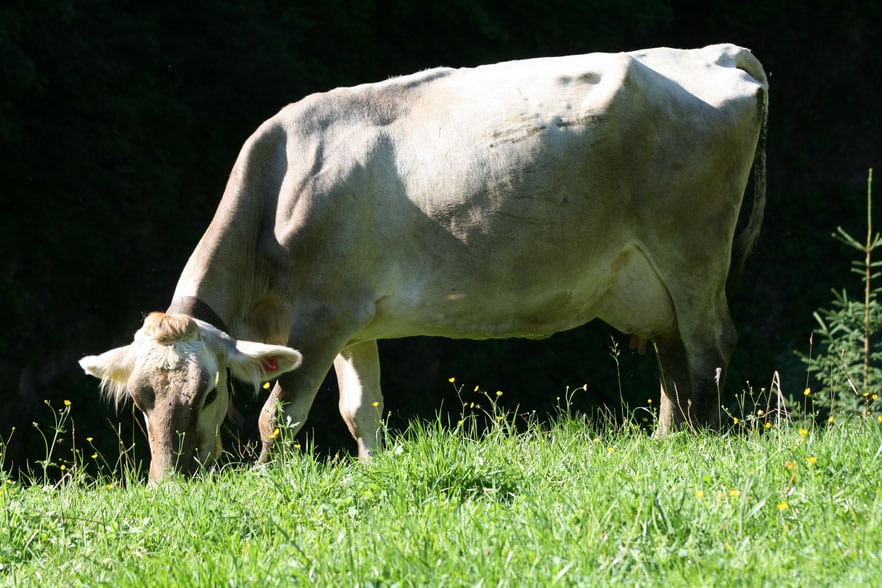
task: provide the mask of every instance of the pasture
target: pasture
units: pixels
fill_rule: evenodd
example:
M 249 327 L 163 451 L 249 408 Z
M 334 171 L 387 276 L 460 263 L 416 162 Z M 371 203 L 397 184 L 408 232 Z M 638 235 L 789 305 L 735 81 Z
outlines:
M 871 585 L 882 572 L 878 546 L 882 540 L 882 425 L 875 419 L 857 419 L 817 426 L 775 422 L 757 406 L 746 407 L 729 431 L 719 434 L 681 432 L 659 442 L 633 425 L 594 425 L 568 408 L 565 396 L 558 415 L 546 422 L 500 409 L 492 393 L 463 394 L 462 418 L 456 422 L 414 421 L 406 431 L 391 431 L 385 448 L 367 467 L 350 458 L 324 458 L 284 437 L 276 460 L 264 468 L 232 463 L 191 480 L 175 478 L 154 489 L 144 485 L 145 471 L 118 472 L 118 464 L 85 450 L 66 467 L 66 475 L 55 484 L 38 472 L 27 482 L 3 478 L 0 487 L 0 584 L 10 586 L 296 586 L 592 586 L 601 585 L 656 586 Z M 101 474 L 88 476 L 77 464 L 89 459 L 106 464 Z M 69 407 L 58 410 L 64 430 Z M 60 460 L 50 458 L 46 465 L 57 470 Z

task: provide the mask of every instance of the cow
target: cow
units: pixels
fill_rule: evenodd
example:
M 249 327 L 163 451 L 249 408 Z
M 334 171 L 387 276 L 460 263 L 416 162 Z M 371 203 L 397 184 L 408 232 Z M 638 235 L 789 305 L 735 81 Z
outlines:
M 763 67 L 750 51 L 727 43 L 689 50 L 665 48 L 519 60 L 471 68 L 438 68 L 379 82 L 310 95 L 281 109 L 246 139 L 212 220 L 184 267 L 167 310 L 148 315 L 131 344 L 79 361 L 86 372 L 100 379 L 104 395 L 119 402 L 130 397 L 145 416 L 151 452 L 150 479 L 156 483 L 174 471 L 189 475 L 221 454 L 219 429 L 231 403 L 231 376 L 253 384 L 276 380 L 259 418 L 262 463 L 268 459 L 280 426 L 296 431 L 304 424 L 321 382 L 333 365 L 339 386 L 339 410 L 365 460 L 379 448 L 383 408 L 377 340 L 421 335 L 474 339 L 518 337 L 543 338 L 599 318 L 641 343 L 651 341 L 658 358 L 661 399 L 655 437 L 663 437 L 676 428 L 719 426 L 719 393 L 737 337 L 726 298 L 758 236 L 765 206 L 765 135 L 769 89 Z M 738 220 L 752 167 L 755 195 L 739 226 Z

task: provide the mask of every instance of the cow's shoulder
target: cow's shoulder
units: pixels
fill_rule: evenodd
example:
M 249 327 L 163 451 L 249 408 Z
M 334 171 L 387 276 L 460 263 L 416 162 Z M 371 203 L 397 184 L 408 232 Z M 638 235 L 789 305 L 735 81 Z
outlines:
M 263 127 L 279 126 L 296 135 L 332 132 L 342 127 L 356 126 L 363 128 L 388 126 L 406 115 L 411 105 L 435 91 L 434 87 L 441 81 L 459 71 L 451 68 L 439 67 L 409 75 L 393 77 L 383 81 L 336 88 L 327 91 L 312 93 L 293 103 L 287 105 L 265 123 Z

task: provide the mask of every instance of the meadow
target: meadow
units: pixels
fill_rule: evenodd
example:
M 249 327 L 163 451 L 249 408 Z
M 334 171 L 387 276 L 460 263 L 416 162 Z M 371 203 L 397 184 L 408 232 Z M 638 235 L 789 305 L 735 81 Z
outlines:
M 386 449 L 365 466 L 348 457 L 326 458 L 288 438 L 275 461 L 263 467 L 231 463 L 190 480 L 177 478 L 153 488 L 144 485 L 144 472 L 112 463 L 93 476 L 72 461 L 58 482 L 37 471 L 30 480 L 1 479 L 0 586 L 592 586 L 739 586 L 872 585 L 882 575 L 882 425 L 874 418 L 855 418 L 815 425 L 779 420 L 776 413 L 752 406 L 729 418 L 730 429 L 723 433 L 681 432 L 658 442 L 634 424 L 592 422 L 570 409 L 564 397 L 557 415 L 544 421 L 500 409 L 493 394 L 476 390 L 457 422 L 413 421 L 405 431 L 389 431 Z M 79 460 L 105 460 L 85 450 Z M 58 410 L 63 429 L 68 407 Z M 651 404 L 635 413 L 652 414 Z

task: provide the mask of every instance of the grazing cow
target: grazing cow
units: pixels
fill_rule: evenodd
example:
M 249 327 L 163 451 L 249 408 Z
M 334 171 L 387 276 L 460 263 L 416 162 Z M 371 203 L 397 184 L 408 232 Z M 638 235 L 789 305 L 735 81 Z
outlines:
M 118 401 L 130 395 L 147 419 L 152 459 L 149 476 L 156 482 L 171 470 L 188 473 L 219 454 L 218 430 L 230 402 L 229 373 L 254 384 L 278 378 L 258 421 L 266 460 L 279 424 L 298 429 L 306 419 L 320 383 L 333 364 L 339 384 L 339 409 L 364 459 L 377 447 L 382 404 L 377 339 L 423 335 L 477 339 L 512 337 L 542 338 L 598 318 L 641 341 L 652 340 L 658 356 L 662 391 L 657 436 L 685 423 L 712 427 L 719 423 L 718 389 L 737 337 L 727 306 L 727 283 L 738 274 L 758 235 L 764 208 L 764 138 L 768 88 L 763 68 L 748 50 L 724 43 L 695 50 L 661 48 L 625 53 L 534 59 L 463 69 L 440 69 L 305 97 L 266 121 L 243 145 L 214 218 L 183 270 L 167 312 L 150 314 L 130 345 L 80 360 L 85 371 L 101 379 L 104 393 Z M 752 165 L 756 187 L 750 215 L 737 235 L 736 224 Z

